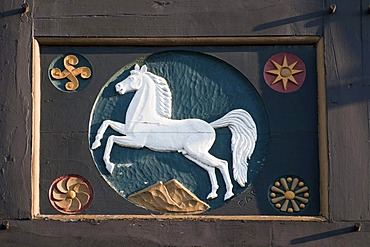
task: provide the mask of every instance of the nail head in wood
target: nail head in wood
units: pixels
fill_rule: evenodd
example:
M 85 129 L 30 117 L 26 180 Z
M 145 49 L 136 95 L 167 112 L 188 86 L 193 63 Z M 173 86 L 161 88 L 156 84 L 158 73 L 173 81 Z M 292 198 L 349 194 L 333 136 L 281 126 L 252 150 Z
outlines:
M 356 223 L 355 226 L 355 231 L 360 232 L 362 229 L 362 224 L 360 223 Z
M 0 227 L 0 230 L 8 230 L 10 228 L 10 224 L 9 221 L 3 221 Z
M 334 14 L 335 13 L 337 8 L 336 4 L 331 4 L 329 7 L 329 12 L 330 14 Z
M 23 9 L 22 16 L 27 14 L 30 10 L 29 4 L 26 2 L 21 5 Z

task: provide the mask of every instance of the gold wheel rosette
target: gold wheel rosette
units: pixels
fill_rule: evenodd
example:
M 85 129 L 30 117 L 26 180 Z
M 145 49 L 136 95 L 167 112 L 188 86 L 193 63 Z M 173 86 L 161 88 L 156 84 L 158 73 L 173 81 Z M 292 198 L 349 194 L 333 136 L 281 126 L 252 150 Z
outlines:
M 309 201 L 309 190 L 308 186 L 306 186 L 304 182 L 297 178 L 287 177 L 288 178 L 282 177 L 277 181 L 275 182 L 273 186 L 270 187 L 270 194 L 269 194 L 271 202 L 275 205 L 276 208 L 283 212 L 291 213 L 296 212 L 296 213 L 305 208 Z
M 53 183 L 50 188 L 49 195 L 49 199 L 54 208 L 60 212 L 67 214 L 73 214 L 78 213 L 85 209 L 89 205 L 91 201 L 93 192 L 91 186 L 86 179 L 80 176 L 76 175 L 68 175 L 57 178 Z

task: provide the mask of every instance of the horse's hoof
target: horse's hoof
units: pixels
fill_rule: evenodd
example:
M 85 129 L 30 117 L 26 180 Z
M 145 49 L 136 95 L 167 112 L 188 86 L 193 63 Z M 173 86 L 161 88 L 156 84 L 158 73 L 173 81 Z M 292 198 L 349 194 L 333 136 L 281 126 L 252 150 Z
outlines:
M 234 193 L 232 192 L 227 192 L 224 197 L 224 201 L 228 200 L 229 199 L 234 196 Z
M 107 171 L 111 174 L 112 174 L 115 166 L 113 165 L 115 164 L 107 164 L 106 167 Z
M 92 145 L 92 150 L 93 150 L 101 146 L 101 142 L 98 140 L 96 140 Z
M 217 198 L 218 196 L 216 192 L 213 192 L 209 193 L 209 195 L 207 197 L 208 200 L 211 200 Z

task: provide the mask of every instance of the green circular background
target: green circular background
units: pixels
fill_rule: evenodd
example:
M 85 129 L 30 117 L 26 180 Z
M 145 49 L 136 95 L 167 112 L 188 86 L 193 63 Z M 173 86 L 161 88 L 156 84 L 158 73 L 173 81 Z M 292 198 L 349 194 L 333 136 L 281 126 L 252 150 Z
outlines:
M 126 111 L 134 94 L 117 95 L 114 86 L 127 77 L 136 63 L 140 65 L 146 64 L 149 71 L 166 79 L 172 92 L 172 119 L 198 118 L 210 122 L 220 118 L 233 109 L 245 109 L 251 114 L 257 126 L 258 138 L 255 150 L 249 163 L 248 180 L 248 185 L 252 182 L 263 165 L 269 140 L 269 129 L 267 115 L 262 101 L 258 93 L 252 84 L 243 74 L 227 63 L 215 57 L 198 52 L 184 51 L 167 51 L 150 55 L 136 60 L 124 67 L 111 77 L 101 90 L 96 100 L 91 113 L 89 136 L 90 147 L 94 140 L 97 130 L 103 121 L 107 119 L 124 123 Z M 222 206 L 230 201 L 224 202 L 225 185 L 219 171 L 217 171 L 217 180 L 219 184 L 218 198 L 211 200 L 206 199 L 211 188 L 208 173 L 204 170 L 178 153 L 172 152 L 155 152 L 146 148 L 138 149 L 124 148 L 114 144 L 111 154 L 111 161 L 116 164 L 123 163 L 132 163 L 131 167 L 115 167 L 112 176 L 107 172 L 102 158 L 107 138 L 111 135 L 120 135 L 111 129 L 109 127 L 102 140 L 102 147 L 91 151 L 97 168 L 110 186 L 124 198 L 159 181 L 166 182 L 174 178 L 179 181 L 202 200 L 211 206 L 211 210 Z M 228 128 L 216 129 L 216 140 L 210 152 L 214 156 L 228 161 L 231 178 L 232 175 L 231 133 Z M 233 179 L 235 198 L 246 189 L 239 186 Z

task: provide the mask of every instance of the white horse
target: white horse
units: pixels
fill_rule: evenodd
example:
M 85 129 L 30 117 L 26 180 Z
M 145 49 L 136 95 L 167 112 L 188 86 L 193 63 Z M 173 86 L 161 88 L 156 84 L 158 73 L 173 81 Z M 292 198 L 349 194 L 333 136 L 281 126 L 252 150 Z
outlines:
M 243 188 L 247 181 L 248 162 L 254 150 L 257 137 L 257 131 L 255 123 L 249 113 L 241 109 L 232 110 L 223 117 L 211 123 L 198 119 L 191 119 L 177 120 L 171 119 L 172 105 L 172 96 L 168 85 L 165 79 L 147 71 L 146 65 L 140 67 L 137 63 L 126 79 L 116 84 L 115 89 L 121 95 L 132 91 L 136 92 L 127 110 L 125 124 L 109 120 L 104 121 L 98 130 L 92 148 L 96 150 L 101 144 L 101 140 L 108 126 L 123 135 L 121 136 L 112 135 L 108 138 L 103 157 L 107 170 L 112 174 L 115 164 L 110 161 L 110 154 L 114 144 L 126 147 L 139 149 L 145 147 L 155 151 L 166 152 L 172 151 L 181 153 L 185 157 L 201 167 L 208 172 L 211 184 L 211 191 L 206 199 L 213 199 L 217 197 L 218 184 L 216 177 L 215 168 L 219 169 L 226 184 L 226 192 L 224 197 L 225 201 L 233 196 L 233 187 L 230 177 L 227 161 L 219 159 L 208 153 L 216 138 L 215 128 L 229 127 L 232 133 L 231 148 L 233 155 L 233 172 L 234 178 Z

